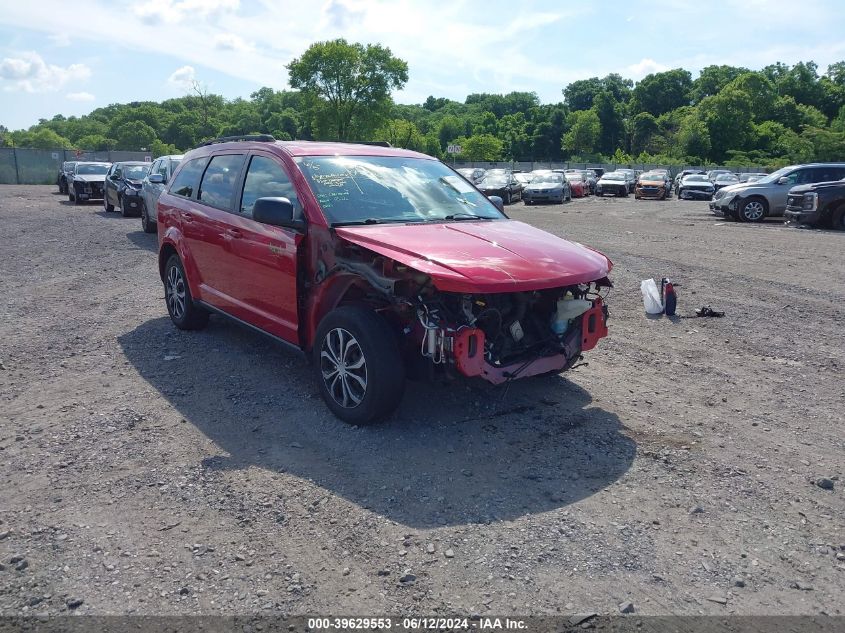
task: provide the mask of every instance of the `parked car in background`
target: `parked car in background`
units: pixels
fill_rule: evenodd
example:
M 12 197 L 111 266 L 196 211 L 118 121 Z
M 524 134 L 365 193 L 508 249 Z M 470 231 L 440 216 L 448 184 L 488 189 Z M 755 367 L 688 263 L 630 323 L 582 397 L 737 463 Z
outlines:
M 750 182 L 754 182 L 761 179 L 766 177 L 769 174 L 763 173 L 744 173 L 738 174 L 739 182 L 741 183 Z
M 638 179 L 635 189 L 635 199 L 657 199 L 664 200 L 671 196 L 671 183 L 668 176 L 668 172 L 656 172 L 652 171 L 641 174 Z
M 710 205 L 711 211 L 716 215 L 747 222 L 759 222 L 768 217 L 781 217 L 786 210 L 788 193 L 796 185 L 830 182 L 845 178 L 845 163 L 817 163 L 784 167 L 755 182 L 740 183 L 719 189 Z
M 722 174 L 731 174 L 730 170 L 724 169 L 713 169 L 715 170 L 710 170 L 706 172 L 707 177 L 711 182 L 715 183 L 717 177 Z
M 595 193 L 595 187 L 597 182 L 597 178 L 594 171 L 590 170 L 582 170 L 582 174 L 583 174 L 585 178 L 591 195 Z
M 523 186 L 527 186 L 531 181 L 536 174 L 535 172 L 517 172 L 513 175 L 519 182 L 523 184 Z
M 628 188 L 628 193 L 633 193 L 635 188 L 637 179 L 637 175 L 635 170 L 626 168 L 620 168 L 615 170 L 616 172 L 621 173 L 625 175 Z
M 792 188 L 788 193 L 786 209 L 784 215 L 788 221 L 815 226 L 823 226 L 845 232 L 845 180 L 801 185 Z
M 156 206 L 158 199 L 179 163 L 183 157 L 182 155 L 169 155 L 159 157 L 153 162 L 147 175 L 142 181 L 141 192 L 142 203 L 141 210 L 141 221 L 144 232 L 149 233 L 156 232 L 157 213 Z
M 115 207 L 119 207 L 121 214 L 125 217 L 131 215 L 140 214 L 142 201 L 141 192 L 142 182 L 149 171 L 151 164 L 137 161 L 124 161 L 113 164 L 106 177 L 105 182 L 104 209 L 108 212 L 113 211 Z
M 87 162 L 75 162 L 72 171 L 68 176 L 68 199 L 78 205 L 87 200 L 102 199 L 104 194 L 104 182 L 111 165 L 110 163 Z
M 571 196 L 575 198 L 580 198 L 589 195 L 589 187 L 585 177 L 582 171 L 579 170 L 574 172 L 564 173 L 564 176 L 567 180 L 570 186 L 571 192 Z
M 194 330 L 206 327 L 211 311 L 232 317 L 310 355 L 316 383 L 329 409 L 340 419 L 360 426 L 389 416 L 401 402 L 406 374 L 453 374 L 482 378 L 493 384 L 569 369 L 607 333 L 607 311 L 599 292 L 610 285 L 611 260 L 599 252 L 505 217 L 499 200 L 489 200 L 441 161 L 407 150 L 366 145 L 296 141 L 275 142 L 262 135 L 262 141 L 212 142 L 187 153 L 159 201 L 159 268 L 168 315 L 177 329 Z
M 74 167 L 78 161 L 64 161 L 58 170 L 57 179 L 57 184 L 60 194 L 68 194 L 68 184 L 69 180 L 68 175 L 72 173 Z
M 478 189 L 488 196 L 496 196 L 500 197 L 505 205 L 509 204 L 516 200 L 521 200 L 524 187 L 523 183 L 516 179 L 513 173 L 507 170 L 488 170 L 485 174 L 484 178 L 477 184 Z
M 595 175 L 597 180 L 601 178 L 605 173 L 605 169 L 600 167 L 593 167 L 588 170 L 594 172 Z
M 553 172 L 534 173 L 529 183 L 525 187 L 523 194 L 523 200 L 526 205 L 530 205 L 536 202 L 556 202 L 561 203 L 572 200 L 572 191 L 569 182 L 564 174 Z
M 715 187 L 706 174 L 691 174 L 682 178 L 678 190 L 678 199 L 681 200 L 695 199 L 710 200 L 714 193 Z
M 610 195 L 627 197 L 629 195 L 628 188 L 628 180 L 626 174 L 618 172 L 611 172 L 603 175 L 597 183 L 596 190 L 596 195 L 601 196 Z
M 685 169 L 680 172 L 675 176 L 674 181 L 674 185 L 676 193 L 678 192 L 682 179 L 689 175 L 698 174 L 705 174 L 704 170 L 690 169 Z
M 466 178 L 471 182 L 475 184 L 479 183 L 484 177 L 485 173 L 486 173 L 484 169 L 480 168 L 460 168 L 455 170 Z
M 736 175 L 732 173 L 723 173 L 718 175 L 713 183 L 715 191 L 717 191 L 722 188 L 739 183 L 740 181 Z

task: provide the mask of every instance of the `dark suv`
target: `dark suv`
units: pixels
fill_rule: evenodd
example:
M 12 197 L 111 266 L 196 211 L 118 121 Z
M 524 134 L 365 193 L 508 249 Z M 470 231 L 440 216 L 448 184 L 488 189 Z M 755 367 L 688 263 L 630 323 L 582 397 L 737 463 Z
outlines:
M 788 221 L 817 226 L 827 226 L 840 231 L 845 230 L 845 180 L 801 185 L 794 187 L 789 191 L 786 210 L 784 214 Z
M 278 142 L 267 136 L 210 142 L 186 154 L 158 202 L 159 269 L 170 319 L 180 329 L 204 328 L 211 312 L 224 314 L 305 352 L 311 360 L 326 405 L 341 419 L 359 425 L 391 414 L 401 400 L 407 374 L 423 376 L 438 374 L 480 377 L 495 384 L 566 370 L 607 334 L 606 310 L 599 290 L 610 286 L 611 262 L 602 253 L 506 218 L 501 198 L 487 196 L 441 161 L 412 151 L 368 145 L 298 141 Z
M 142 202 L 141 192 L 142 182 L 149 171 L 151 163 L 131 161 L 114 163 L 106 176 L 105 183 L 104 208 L 108 212 L 113 211 L 116 205 L 124 217 L 141 214 Z

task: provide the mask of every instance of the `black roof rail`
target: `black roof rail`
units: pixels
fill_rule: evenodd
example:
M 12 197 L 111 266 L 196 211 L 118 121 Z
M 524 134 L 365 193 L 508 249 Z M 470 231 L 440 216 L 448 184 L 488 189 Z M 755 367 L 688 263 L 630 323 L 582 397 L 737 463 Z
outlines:
M 272 142 L 277 141 L 271 134 L 259 134 L 257 135 L 240 135 L 221 137 L 204 142 L 199 145 L 200 147 L 220 143 L 238 141 Z
M 393 147 L 390 142 L 384 141 L 352 141 L 351 144 L 357 144 L 373 146 L 386 147 L 390 148 Z

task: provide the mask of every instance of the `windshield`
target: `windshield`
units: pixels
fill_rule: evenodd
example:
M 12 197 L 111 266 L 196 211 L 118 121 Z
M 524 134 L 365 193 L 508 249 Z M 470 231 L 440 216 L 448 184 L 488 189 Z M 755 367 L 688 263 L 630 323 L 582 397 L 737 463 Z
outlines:
M 480 184 L 487 186 L 506 186 L 510 181 L 509 175 L 502 173 L 498 173 L 492 174 L 488 173 L 482 180 Z
M 624 174 L 614 173 L 610 173 L 612 174 L 607 174 L 603 176 L 602 180 L 621 181 L 625 180 Z
M 520 182 L 524 184 L 531 183 L 532 179 L 536 179 L 536 177 L 528 174 L 523 173 L 521 174 L 515 174 L 515 178 Z
M 108 172 L 110 165 L 106 164 L 77 164 L 76 174 L 81 175 L 104 175 Z
M 761 177 L 757 182 L 761 184 L 767 184 L 775 182 L 781 177 L 786 175 L 791 172 L 794 168 L 793 166 L 789 166 L 780 169 L 765 177 Z
M 739 179 L 735 175 L 729 174 L 722 174 L 718 176 L 717 175 L 716 181 L 738 181 Z
M 640 176 L 640 180 L 663 180 L 663 174 L 659 173 L 651 173 L 645 173 Z
M 689 181 L 702 182 L 710 182 L 706 175 L 694 174 L 696 175 L 689 175 L 683 179 Z
M 326 217 L 332 225 L 392 222 L 419 222 L 469 218 L 500 219 L 505 217 L 484 195 L 442 163 L 433 160 L 399 157 L 351 156 L 321 156 L 317 157 L 301 157 L 296 159 Z
M 582 182 L 584 177 L 579 173 L 577 174 L 573 173 L 568 173 L 570 174 L 565 174 L 566 179 L 570 181 Z
M 532 184 L 541 183 L 563 183 L 563 176 L 560 174 L 551 173 L 553 174 L 540 174 L 535 176 L 532 180 Z
M 142 180 L 149 170 L 149 165 L 129 165 L 123 167 L 123 177 L 132 180 Z

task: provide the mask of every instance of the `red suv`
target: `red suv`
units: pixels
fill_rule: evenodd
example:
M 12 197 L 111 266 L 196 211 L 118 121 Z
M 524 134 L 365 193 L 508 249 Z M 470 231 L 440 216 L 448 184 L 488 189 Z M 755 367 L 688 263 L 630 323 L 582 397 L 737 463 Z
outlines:
M 159 267 L 171 320 L 180 329 L 202 329 L 212 311 L 231 317 L 309 354 L 321 392 L 330 409 L 345 422 L 363 424 L 387 417 L 401 401 L 406 376 L 433 375 L 436 371 L 480 377 L 498 385 L 521 377 L 564 371 L 606 334 L 607 310 L 598 292 L 611 284 L 607 276 L 613 264 L 601 253 L 507 218 L 498 197 L 487 198 L 470 182 L 439 160 L 411 151 L 374 145 L 296 141 L 280 142 L 268 136 L 211 141 L 187 154 L 158 202 Z

